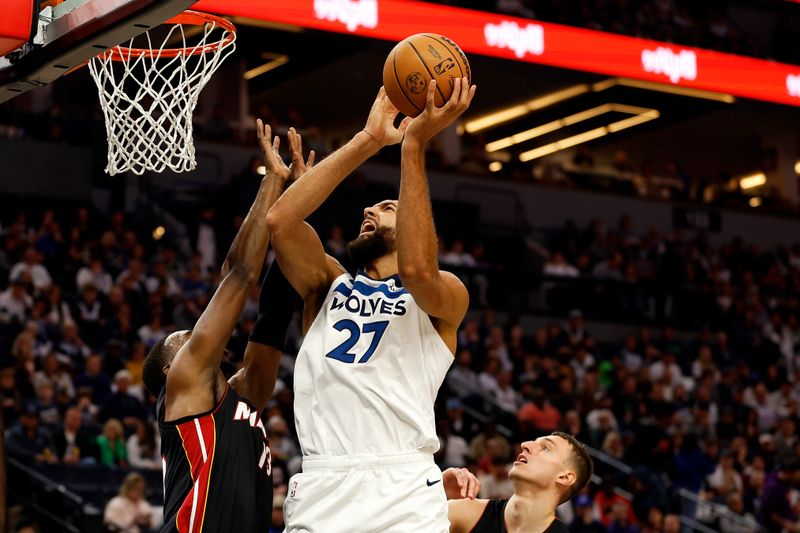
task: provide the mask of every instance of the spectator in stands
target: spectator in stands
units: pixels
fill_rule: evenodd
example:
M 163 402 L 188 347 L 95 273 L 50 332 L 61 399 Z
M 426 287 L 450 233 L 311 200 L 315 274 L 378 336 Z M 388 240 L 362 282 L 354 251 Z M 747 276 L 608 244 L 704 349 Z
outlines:
M 721 501 L 726 501 L 729 496 L 736 494 L 740 494 L 743 490 L 743 482 L 741 476 L 734 467 L 734 458 L 731 453 L 726 451 L 721 456 L 720 461 L 713 473 L 708 477 L 707 482 L 708 487 L 713 490 L 717 498 Z
M 523 404 L 518 413 L 518 418 L 520 425 L 520 431 L 527 436 L 536 436 L 547 433 L 551 433 L 559 428 L 561 420 L 561 413 L 552 405 L 547 400 L 544 392 L 540 389 L 536 389 L 529 400 Z
M 596 520 L 591 497 L 586 494 L 580 494 L 573 500 L 573 504 L 575 511 L 575 519 L 570 523 L 569 528 L 570 533 L 606 533 L 606 529 L 603 524 Z
M 157 343 L 160 339 L 166 335 L 167 330 L 162 321 L 162 315 L 157 311 L 153 313 L 149 322 L 138 329 L 138 335 L 145 347 L 149 349 Z
M 614 483 L 609 478 L 605 478 L 595 496 L 594 502 L 595 512 L 604 527 L 609 528 L 614 520 L 624 516 L 624 523 L 626 527 L 637 523 L 631 503 L 623 496 L 614 491 Z
M 514 493 L 514 486 L 508 475 L 509 467 L 507 458 L 499 457 L 492 457 L 490 461 L 484 462 L 484 469 L 477 476 L 481 484 L 479 494 L 479 498 L 492 499 L 509 499 Z
M 758 524 L 754 515 L 750 512 L 746 511 L 741 493 L 732 493 L 727 498 L 726 502 L 729 510 L 739 516 L 738 520 L 726 514 L 720 517 L 719 529 L 721 533 L 749 533 L 758 530 Z
M 591 342 L 591 334 L 585 329 L 583 313 L 580 309 L 572 309 L 569 314 L 569 318 L 565 332 L 571 346 L 575 347 L 583 343 Z
M 512 373 L 508 370 L 503 370 L 498 373 L 497 378 L 497 387 L 494 391 L 494 399 L 497 403 L 499 407 L 508 413 L 513 414 L 517 413 L 520 405 L 518 392 L 512 387 Z
M 13 322 L 22 323 L 26 318 L 30 310 L 33 306 L 33 298 L 25 291 L 25 283 L 22 275 L 11 278 L 9 287 L 0 294 L 0 324 Z
M 679 533 L 681 530 L 681 523 L 680 516 L 676 514 L 667 514 L 664 518 L 664 522 L 663 533 Z
M 99 458 L 100 464 L 111 467 L 118 467 L 125 468 L 128 466 L 127 457 L 127 451 L 122 424 L 116 419 L 111 418 L 107 421 L 103 427 L 103 433 L 96 438 L 96 443 L 99 450 Z
M 17 419 L 22 408 L 22 396 L 17 386 L 15 372 L 13 367 L 0 368 L 0 409 L 2 409 L 2 417 L 7 427 L 14 423 Z
M 30 247 L 25 250 L 22 261 L 15 264 L 12 268 L 10 274 L 9 279 L 13 279 L 21 276 L 25 271 L 32 281 L 33 286 L 37 293 L 46 291 L 52 283 L 52 279 L 46 267 L 40 263 L 42 259 L 39 251 L 35 247 Z
M 37 372 L 34 377 L 34 387 L 38 387 L 40 384 L 49 383 L 57 395 L 63 394 L 71 400 L 75 398 L 75 389 L 72 380 L 67 372 L 63 370 L 62 365 L 55 352 L 49 352 L 43 359 L 41 363 L 41 370 Z
M 444 419 L 437 424 L 437 434 L 439 439 L 440 445 L 439 451 L 435 454 L 435 461 L 443 468 L 455 467 L 458 468 L 465 466 L 469 457 L 469 446 L 466 440 L 461 436 L 452 433 L 448 420 Z
M 78 372 L 84 368 L 85 360 L 92 353 L 90 349 L 79 335 L 76 323 L 70 319 L 63 321 L 61 329 L 61 340 L 56 344 L 55 348 L 62 361 Z
M 447 375 L 446 379 L 446 383 L 450 391 L 458 397 L 465 398 L 480 392 L 480 388 L 477 375 L 472 368 L 472 353 L 466 349 L 461 349 L 456 358 L 456 364 L 452 366 Z
M 463 405 L 462 401 L 457 398 L 449 398 L 446 403 L 447 419 L 449 430 L 454 434 L 462 437 L 469 441 L 474 435 L 474 429 L 470 423 L 465 419 Z
M 73 314 L 77 322 L 81 335 L 89 345 L 95 348 L 101 345 L 101 339 L 107 316 L 102 302 L 99 298 L 98 292 L 95 286 L 88 282 L 81 290 L 81 296 L 75 307 Z
M 153 512 L 151 507 L 145 498 L 145 480 L 140 474 L 133 472 L 125 477 L 119 489 L 119 494 L 110 500 L 106 506 L 103 520 L 104 524 L 111 532 L 128 533 L 138 533 L 149 530 L 154 524 L 152 518 Z
M 125 369 L 130 373 L 131 379 L 131 387 L 143 387 L 143 381 L 142 377 L 144 360 L 146 356 L 146 352 L 144 344 L 141 341 L 137 340 L 131 344 L 126 362 L 125 363 Z
M 35 386 L 36 394 L 36 399 L 35 404 L 38 411 L 38 417 L 41 424 L 51 431 L 58 427 L 61 421 L 61 413 L 55 399 L 55 392 L 52 384 L 48 381 L 43 381 Z
M 65 411 L 63 425 L 60 431 L 55 432 L 53 439 L 57 456 L 63 464 L 70 465 L 89 461 L 93 462 L 97 454 L 94 438 L 84 426 L 80 411 L 74 407 L 70 407 Z
M 9 456 L 28 463 L 56 463 L 58 459 L 50 432 L 39 425 L 38 411 L 35 405 L 29 403 L 25 405 L 18 423 L 8 429 L 5 436 L 6 449 Z
M 83 291 L 86 286 L 91 285 L 104 294 L 108 294 L 113 286 L 113 280 L 111 276 L 104 268 L 102 256 L 97 255 L 93 255 L 90 260 L 89 265 L 80 269 L 77 274 L 75 282 L 79 291 Z
M 478 376 L 478 383 L 481 393 L 488 396 L 493 397 L 495 396 L 498 388 L 497 381 L 497 375 L 500 367 L 499 360 L 495 357 L 487 357 L 483 371 Z
M 160 437 L 152 422 L 148 421 L 138 421 L 136 432 L 128 438 L 126 446 L 128 463 L 132 468 L 151 469 L 157 470 L 161 468 L 162 464 L 160 452 Z
M 610 523 L 608 527 L 608 533 L 638 533 L 640 529 L 629 521 L 630 512 L 631 506 L 623 502 L 618 502 L 613 504 L 610 517 Z
M 334 224 L 330 229 L 328 238 L 325 243 L 325 248 L 327 252 L 340 261 L 347 257 L 346 247 L 347 243 L 344 238 L 343 230 L 339 224 Z
M 557 251 L 552 254 L 550 259 L 545 264 L 543 270 L 543 275 L 548 276 L 570 278 L 576 278 L 580 276 L 578 269 L 569 263 L 562 252 Z
M 91 401 L 94 405 L 101 406 L 111 394 L 111 381 L 107 375 L 103 373 L 102 368 L 103 358 L 97 354 L 92 354 L 87 358 L 84 372 L 77 377 L 75 382 L 76 388 L 88 388 L 91 392 Z
M 119 370 L 114 377 L 114 383 L 116 390 L 113 394 L 106 399 L 102 406 L 100 416 L 101 421 L 112 419 L 120 420 L 131 431 L 135 431 L 140 420 L 144 420 L 148 417 L 144 406 L 141 401 L 130 393 L 129 389 L 131 382 L 131 374 L 126 370 Z
M 779 533 L 783 531 L 796 531 L 800 525 L 792 510 L 789 497 L 791 487 L 800 481 L 800 465 L 795 461 L 779 465 L 775 472 L 769 474 L 766 478 L 760 502 L 758 517 L 758 522 L 767 529 L 768 533 Z

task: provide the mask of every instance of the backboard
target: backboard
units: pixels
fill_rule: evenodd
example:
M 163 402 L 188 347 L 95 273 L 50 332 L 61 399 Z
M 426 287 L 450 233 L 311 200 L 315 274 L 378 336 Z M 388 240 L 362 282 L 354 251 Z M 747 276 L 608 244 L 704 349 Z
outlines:
M 4 54 L 0 59 L 0 104 L 25 92 L 48 84 L 97 55 L 138 35 L 151 28 L 155 27 L 192 6 L 197 0 L 42 0 L 40 12 L 34 12 L 40 3 L 35 0 L 1 0 L 0 9 L 0 54 Z

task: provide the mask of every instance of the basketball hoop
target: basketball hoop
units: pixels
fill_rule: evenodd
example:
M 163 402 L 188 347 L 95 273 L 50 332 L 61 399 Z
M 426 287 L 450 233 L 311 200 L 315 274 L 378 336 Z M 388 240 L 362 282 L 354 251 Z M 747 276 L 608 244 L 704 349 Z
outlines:
M 147 171 L 161 172 L 167 169 L 177 172 L 191 171 L 196 168 L 192 118 L 200 92 L 225 59 L 235 50 L 236 29 L 228 20 L 212 15 L 194 11 L 187 11 L 165 22 L 170 27 L 160 45 L 153 46 L 153 38 L 148 30 L 128 43 L 128 47 L 118 46 L 99 55 L 89 61 L 89 69 L 98 88 L 101 107 L 104 114 L 108 144 L 108 162 L 105 170 L 110 176 L 127 171 L 140 175 Z M 201 27 L 199 41 L 193 45 L 187 44 L 187 29 L 191 26 Z M 135 39 L 146 40 L 145 48 L 133 48 Z M 177 40 L 183 47 L 168 47 L 168 42 Z

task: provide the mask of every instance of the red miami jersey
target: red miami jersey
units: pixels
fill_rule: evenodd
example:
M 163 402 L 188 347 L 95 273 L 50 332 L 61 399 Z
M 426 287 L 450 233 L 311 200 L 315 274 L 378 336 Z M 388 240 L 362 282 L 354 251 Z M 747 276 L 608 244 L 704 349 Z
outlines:
M 271 456 L 266 430 L 256 409 L 246 400 L 242 398 L 228 385 L 222 398 L 214 409 L 208 412 L 164 423 L 164 389 L 160 394 L 157 406 L 158 421 L 161 434 L 161 450 L 164 481 L 164 524 L 160 532 L 201 533 L 267 531 L 271 523 L 273 492 L 271 472 Z

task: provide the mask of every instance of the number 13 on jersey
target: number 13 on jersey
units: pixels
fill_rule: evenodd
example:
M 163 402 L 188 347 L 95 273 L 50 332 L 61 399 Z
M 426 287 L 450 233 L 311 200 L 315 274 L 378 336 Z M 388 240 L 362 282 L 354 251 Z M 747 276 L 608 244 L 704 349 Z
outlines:
M 326 357 L 332 358 L 347 363 L 354 363 L 357 356 L 357 354 L 349 352 L 358 342 L 362 334 L 372 334 L 371 341 L 367 349 L 358 361 L 358 363 L 366 363 L 375 352 L 390 321 L 378 321 L 364 324 L 360 329 L 358 324 L 349 319 L 344 319 L 335 323 L 333 326 L 336 330 L 349 333 L 349 337 L 338 346 L 326 354 Z

